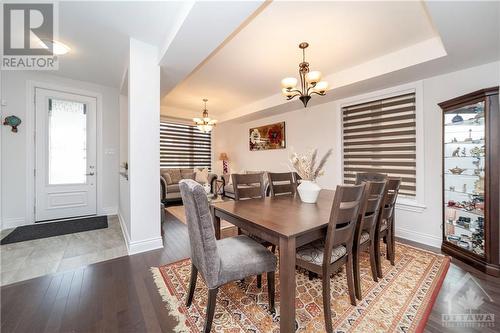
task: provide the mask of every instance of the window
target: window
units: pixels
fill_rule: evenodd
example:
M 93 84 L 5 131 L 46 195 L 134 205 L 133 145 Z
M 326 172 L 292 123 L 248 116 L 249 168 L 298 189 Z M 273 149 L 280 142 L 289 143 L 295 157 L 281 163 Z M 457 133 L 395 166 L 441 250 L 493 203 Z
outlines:
M 211 168 L 211 134 L 199 131 L 195 126 L 165 122 L 160 122 L 160 168 Z
M 343 124 L 343 151 L 344 183 L 354 185 L 357 172 L 372 172 L 383 173 L 393 176 L 402 178 L 400 194 L 412 198 L 416 198 L 416 121 L 415 92 L 348 106 L 342 108 Z

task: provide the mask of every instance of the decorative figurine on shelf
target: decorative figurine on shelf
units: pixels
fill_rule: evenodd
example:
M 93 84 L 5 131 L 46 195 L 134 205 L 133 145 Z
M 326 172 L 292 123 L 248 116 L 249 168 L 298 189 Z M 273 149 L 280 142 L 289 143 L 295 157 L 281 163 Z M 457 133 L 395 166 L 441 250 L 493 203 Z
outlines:
M 460 149 L 461 147 L 460 146 L 456 148 L 452 153 L 452 157 L 459 157 Z
M 458 141 L 456 137 L 454 137 L 451 142 L 452 143 L 457 143 Z
M 455 168 L 449 169 L 449 170 L 452 174 L 457 175 L 462 174 L 466 169 L 459 168 L 457 165 Z
M 18 131 L 17 127 L 22 123 L 21 119 L 16 116 L 12 115 L 7 117 L 4 120 L 3 125 L 10 126 L 12 127 L 11 131 L 15 133 L 19 132 Z
M 480 175 L 479 174 L 479 179 L 474 182 L 474 189 L 475 193 L 480 194 L 478 195 L 483 195 L 484 193 L 484 176 Z
M 463 141 L 466 142 L 471 142 L 472 140 L 472 129 L 469 129 L 469 136 Z
M 455 190 L 455 186 L 450 186 L 449 189 L 449 191 L 454 192 Z
M 463 157 L 467 156 L 466 153 L 466 148 L 465 147 L 463 148 L 461 153 Z
M 479 158 L 480 157 L 485 156 L 485 147 L 484 145 L 480 147 L 477 146 L 473 148 L 471 148 L 469 152 L 471 155 L 472 156 Z
M 456 114 L 452 119 L 452 123 L 455 124 L 463 122 L 463 120 L 462 116 L 461 116 L 458 114 Z
M 463 193 L 467 193 L 467 184 L 463 184 L 462 191 Z

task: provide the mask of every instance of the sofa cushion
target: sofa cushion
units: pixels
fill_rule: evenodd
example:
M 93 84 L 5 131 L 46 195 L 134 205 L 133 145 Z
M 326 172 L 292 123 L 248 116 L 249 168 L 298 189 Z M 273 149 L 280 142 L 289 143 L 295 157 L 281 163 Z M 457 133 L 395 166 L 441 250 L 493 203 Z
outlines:
M 165 181 L 168 184 L 166 185 L 171 184 L 172 184 L 172 180 L 169 173 L 167 172 L 163 172 L 162 171 L 161 176 Z
M 182 180 L 181 172 L 180 169 L 166 169 L 166 174 L 167 172 L 170 176 L 172 183 L 175 184 L 179 183 L 180 180 Z
M 197 175 L 193 172 L 189 173 L 186 172 L 182 173 L 181 171 L 181 175 L 182 179 L 190 179 L 195 180 L 195 175 Z
M 178 183 L 176 184 L 167 185 L 167 193 L 181 192 L 180 191 L 179 185 Z

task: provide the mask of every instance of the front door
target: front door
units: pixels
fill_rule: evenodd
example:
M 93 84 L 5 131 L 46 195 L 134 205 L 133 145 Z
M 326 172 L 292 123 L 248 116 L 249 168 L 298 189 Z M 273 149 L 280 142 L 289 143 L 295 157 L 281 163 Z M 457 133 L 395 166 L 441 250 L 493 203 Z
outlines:
M 35 221 L 42 221 L 92 215 L 96 215 L 96 149 L 96 98 L 52 90 L 36 88 L 35 93 L 36 130 L 35 139 L 36 168 L 35 173 L 36 198 L 35 203 Z

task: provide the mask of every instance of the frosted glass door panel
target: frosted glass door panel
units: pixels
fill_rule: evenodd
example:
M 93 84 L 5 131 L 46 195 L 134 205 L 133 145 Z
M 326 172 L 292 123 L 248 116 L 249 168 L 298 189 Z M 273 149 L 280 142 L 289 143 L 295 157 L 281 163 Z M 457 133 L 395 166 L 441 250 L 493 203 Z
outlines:
M 49 185 L 72 184 L 85 184 L 87 180 L 86 176 L 87 164 L 87 120 L 85 104 L 78 102 L 53 99 L 49 99 L 48 134 L 48 175 Z

